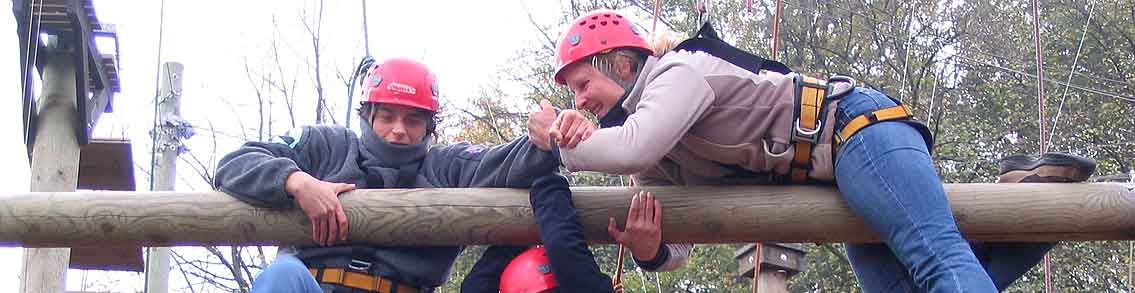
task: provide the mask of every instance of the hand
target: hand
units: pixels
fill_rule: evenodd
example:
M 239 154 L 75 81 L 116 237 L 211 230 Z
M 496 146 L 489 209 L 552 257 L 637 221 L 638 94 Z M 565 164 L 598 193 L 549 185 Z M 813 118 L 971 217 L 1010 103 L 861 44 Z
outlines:
M 541 110 L 529 113 L 528 117 L 529 119 L 527 124 L 528 128 L 530 141 L 537 147 L 543 150 L 547 151 L 551 150 L 551 136 L 549 132 L 556 117 L 555 109 L 547 99 L 541 101 Z
M 573 148 L 581 142 L 589 138 L 596 128 L 596 125 L 580 112 L 575 110 L 564 110 L 559 115 L 553 124 L 550 134 L 552 137 L 556 138 L 557 142 L 561 148 L 569 149 Z
M 617 242 L 625 245 L 637 260 L 651 260 L 656 257 L 661 244 L 661 227 L 662 211 L 660 202 L 648 192 L 641 191 L 632 198 L 625 226 L 625 231 L 619 231 L 612 216 L 609 220 L 608 232 Z
M 286 180 L 285 191 L 292 195 L 308 217 L 312 225 L 312 235 L 315 242 L 325 246 L 331 245 L 338 241 L 346 240 L 348 233 L 348 220 L 338 198 L 338 194 L 356 189 L 354 184 L 328 182 L 317 179 L 302 171 L 297 171 L 289 175 Z

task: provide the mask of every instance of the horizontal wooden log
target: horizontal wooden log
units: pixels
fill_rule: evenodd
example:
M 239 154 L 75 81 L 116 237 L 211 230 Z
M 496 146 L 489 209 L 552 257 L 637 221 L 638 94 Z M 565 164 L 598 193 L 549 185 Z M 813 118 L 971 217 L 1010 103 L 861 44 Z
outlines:
M 0 246 L 65 247 L 140 244 L 151 246 L 197 245 L 311 244 L 310 225 L 300 210 L 255 208 L 219 192 L 94 192 L 42 193 L 9 194 L 0 198 Z M 759 241 L 798 242 L 872 242 L 878 238 L 851 212 L 835 189 L 804 186 L 683 187 L 649 188 L 664 204 L 664 238 L 671 242 L 714 243 L 737 243 Z M 341 196 L 349 220 L 350 241 L 395 245 L 516 244 L 536 243 L 538 239 L 526 190 L 504 189 L 379 189 L 355 191 Z M 1130 185 L 1111 183 L 1085 184 L 950 184 L 946 186 L 958 222 L 968 239 L 990 241 L 1135 240 L 1135 192 Z M 589 240 L 599 243 L 611 242 L 606 230 L 608 217 L 624 218 L 633 189 L 606 187 L 576 187 L 573 195 Z

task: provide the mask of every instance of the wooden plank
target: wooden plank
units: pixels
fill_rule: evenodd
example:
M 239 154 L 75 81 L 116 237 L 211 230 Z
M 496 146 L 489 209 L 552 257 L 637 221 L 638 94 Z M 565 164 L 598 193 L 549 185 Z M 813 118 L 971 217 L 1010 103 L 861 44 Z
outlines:
M 0 196 L 0 245 L 39 247 L 138 244 L 150 246 L 191 245 L 311 244 L 307 218 L 297 209 L 254 208 L 219 192 L 79 192 L 75 193 L 29 193 Z M 649 188 L 665 205 L 664 238 L 670 242 L 711 243 L 747 243 L 757 241 L 794 242 L 876 242 L 876 237 L 849 209 L 834 189 L 808 186 L 667 187 Z M 960 227 L 969 239 L 985 241 L 1124 240 L 1135 240 L 1135 186 L 1111 183 L 1084 184 L 951 184 L 945 185 Z M 350 240 L 389 245 L 520 244 L 535 243 L 538 238 L 526 190 L 502 189 L 386 189 L 354 191 L 340 196 L 350 221 Z M 616 216 L 621 222 L 634 189 L 609 187 L 577 187 L 573 197 L 588 239 L 600 243 L 611 243 L 606 231 L 607 217 Z
M 130 141 L 110 139 L 94 139 L 91 143 L 82 147 L 79 168 L 78 188 L 87 190 L 136 191 L 131 146 Z
M 97 190 L 134 191 L 135 186 L 131 145 L 129 141 L 114 139 L 94 139 L 89 143 L 81 148 L 78 189 Z M 142 272 L 143 266 L 141 247 L 134 245 L 125 245 L 121 246 L 79 247 L 70 250 L 70 269 L 80 269 L 131 271 Z

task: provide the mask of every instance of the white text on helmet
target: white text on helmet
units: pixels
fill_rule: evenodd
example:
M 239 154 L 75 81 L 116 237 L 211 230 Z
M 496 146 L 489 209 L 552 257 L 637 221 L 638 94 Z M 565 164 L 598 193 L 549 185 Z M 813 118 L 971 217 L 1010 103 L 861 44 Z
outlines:
M 412 95 L 416 94 L 416 90 L 414 87 L 404 84 L 396 82 L 392 82 L 388 84 L 387 89 L 394 92 L 399 93 L 405 94 Z

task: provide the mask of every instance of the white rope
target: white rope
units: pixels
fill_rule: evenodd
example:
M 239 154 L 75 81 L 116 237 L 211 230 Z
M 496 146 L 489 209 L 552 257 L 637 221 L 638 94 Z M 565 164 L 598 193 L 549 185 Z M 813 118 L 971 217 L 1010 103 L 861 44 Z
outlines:
M 1093 15 L 1095 3 L 1091 3 L 1089 7 L 1089 14 L 1086 20 L 1080 41 L 1075 55 L 1073 64 L 1066 80 L 1066 84 L 1063 90 L 1060 104 L 1059 105 L 1048 140 L 1051 145 L 1057 131 L 1063 107 L 1064 107 L 1069 87 L 1067 84 L 1070 84 L 1077 67 L 1082 48 L 1086 37 L 1088 26 Z
M 34 67 L 38 59 L 38 53 L 39 43 L 32 43 L 33 38 L 37 40 L 41 24 L 41 20 L 35 16 L 35 24 L 28 23 L 27 46 L 24 56 L 26 61 L 21 71 L 20 95 L 22 99 L 27 93 L 27 85 L 29 76 L 28 72 Z M 24 143 L 30 142 L 30 131 L 32 124 L 31 118 L 35 115 L 38 109 L 31 108 L 34 103 L 29 102 L 24 106 L 28 114 L 24 119 Z M 35 5 L 35 0 L 32 0 L 32 6 L 28 7 L 28 22 L 32 21 L 34 14 L 32 8 L 37 8 L 39 13 L 42 14 L 42 0 L 39 5 Z M 35 100 L 34 96 L 28 98 Z

